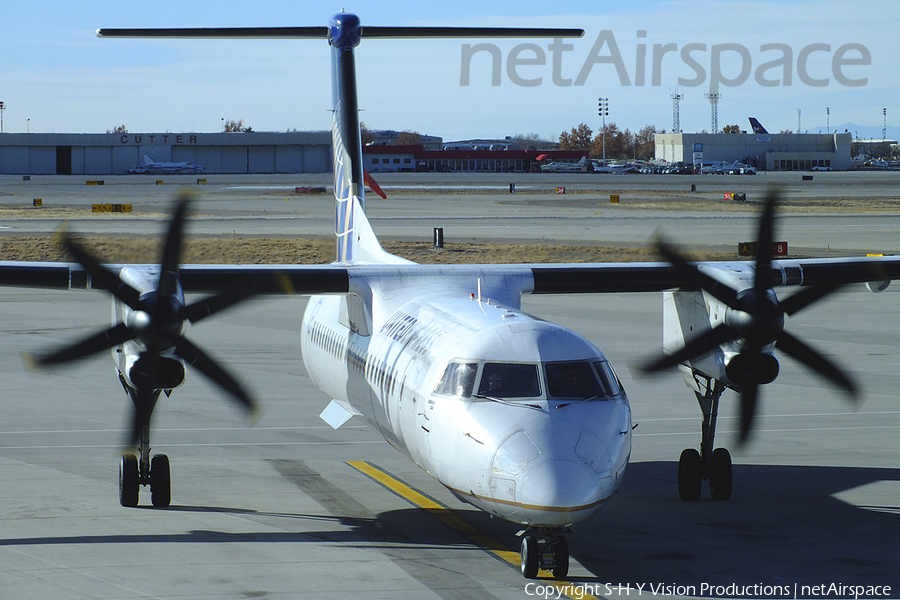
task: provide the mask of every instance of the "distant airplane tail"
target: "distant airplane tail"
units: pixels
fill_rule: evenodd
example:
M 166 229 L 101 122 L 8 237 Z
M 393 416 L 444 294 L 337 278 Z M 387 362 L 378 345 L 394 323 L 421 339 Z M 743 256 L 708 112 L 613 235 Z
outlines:
M 749 117 L 750 124 L 753 132 L 759 134 L 767 134 L 769 133 L 760 123 L 757 119 L 753 117 Z

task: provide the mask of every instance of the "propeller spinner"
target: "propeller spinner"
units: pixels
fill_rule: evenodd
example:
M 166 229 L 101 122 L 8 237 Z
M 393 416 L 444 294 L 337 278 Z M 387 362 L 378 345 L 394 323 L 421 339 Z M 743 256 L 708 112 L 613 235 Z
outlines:
M 727 377 L 740 388 L 740 443 L 748 439 L 757 408 L 759 387 L 774 380 L 779 372 L 778 363 L 772 352 L 773 347 L 787 354 L 846 392 L 855 400 L 858 393 L 858 386 L 843 370 L 824 356 L 784 330 L 785 317 L 795 314 L 839 289 L 845 282 L 837 280 L 803 289 L 784 300 L 778 300 L 772 289 L 772 266 L 775 214 L 777 195 L 770 191 L 759 222 L 753 286 L 739 292 L 709 276 L 687 260 L 674 246 L 661 239 L 656 242 L 657 250 L 688 284 L 706 292 L 728 307 L 724 322 L 686 341 L 683 347 L 670 354 L 644 364 L 641 369 L 646 373 L 658 372 L 707 354 L 723 344 L 738 342 L 739 354 L 731 359 L 726 369 Z

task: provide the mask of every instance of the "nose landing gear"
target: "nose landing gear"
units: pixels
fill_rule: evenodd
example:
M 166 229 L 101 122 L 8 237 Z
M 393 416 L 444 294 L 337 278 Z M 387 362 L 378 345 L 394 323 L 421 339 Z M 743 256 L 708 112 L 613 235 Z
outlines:
M 567 576 L 569 567 L 569 553 L 567 539 L 561 534 L 569 530 L 562 528 L 530 528 L 519 533 L 522 537 L 521 548 L 521 572 L 525 578 L 532 579 L 537 577 L 538 571 L 542 568 L 550 571 L 556 579 L 562 579 Z
M 138 504 L 140 485 L 150 486 L 152 505 L 156 507 L 166 507 L 170 505 L 171 499 L 171 491 L 170 468 L 168 457 L 164 454 L 157 454 L 150 457 L 149 433 L 149 417 L 144 422 L 142 428 L 139 447 L 140 457 L 130 453 L 122 455 L 119 468 L 119 496 L 120 504 L 125 507 L 136 507 Z

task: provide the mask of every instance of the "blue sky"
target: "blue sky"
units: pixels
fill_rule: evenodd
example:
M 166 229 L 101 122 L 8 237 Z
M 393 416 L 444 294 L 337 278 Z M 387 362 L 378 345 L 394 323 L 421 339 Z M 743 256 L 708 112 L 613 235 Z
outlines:
M 372 128 L 406 129 L 453 139 L 537 133 L 550 139 L 583 121 L 598 129 L 597 97 L 609 97 L 609 120 L 634 131 L 648 124 L 667 130 L 672 128 L 672 91 L 682 92 L 680 119 L 683 131 L 710 129 L 710 108 L 705 96 L 714 72 L 721 74 L 718 126 L 735 123 L 747 129 L 747 116 L 756 116 L 770 131 L 797 130 L 799 108 L 802 130 L 817 131 L 826 127 L 826 108 L 832 129 L 851 123 L 881 130 L 883 108 L 888 108 L 888 127 L 900 124 L 900 37 L 900 6 L 890 1 L 807 1 L 659 0 L 647 2 L 456 1 L 435 3 L 418 1 L 327 3 L 298 0 L 218 1 L 38 1 L 5 3 L 0 10 L 0 101 L 5 101 L 4 132 L 103 132 L 123 123 L 132 132 L 209 132 L 221 130 L 222 119 L 242 119 L 257 130 L 320 130 L 330 128 L 330 76 L 327 42 L 311 40 L 100 40 L 93 33 L 99 27 L 178 27 L 324 25 L 331 14 L 344 8 L 369 25 L 452 25 L 580 27 L 587 33 L 568 50 L 550 51 L 551 40 L 363 40 L 357 54 L 362 119 Z M 486 51 L 474 53 L 468 66 L 469 85 L 461 85 L 463 44 L 491 43 L 500 50 L 500 85 L 492 85 L 492 56 Z M 644 83 L 640 85 L 639 55 L 644 52 Z M 671 49 L 658 55 L 654 70 L 654 46 Z M 516 85 L 512 76 L 539 85 Z M 858 85 L 841 85 L 840 78 Z M 523 64 L 510 64 L 511 55 Z M 714 53 L 721 59 L 715 70 Z

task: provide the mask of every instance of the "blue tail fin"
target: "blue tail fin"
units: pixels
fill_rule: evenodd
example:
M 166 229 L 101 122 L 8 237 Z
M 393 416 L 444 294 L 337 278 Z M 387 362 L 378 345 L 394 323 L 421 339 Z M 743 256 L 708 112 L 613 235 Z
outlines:
M 765 134 L 769 133 L 760 123 L 757 119 L 753 117 L 749 117 L 750 124 L 753 132 L 759 134 Z

